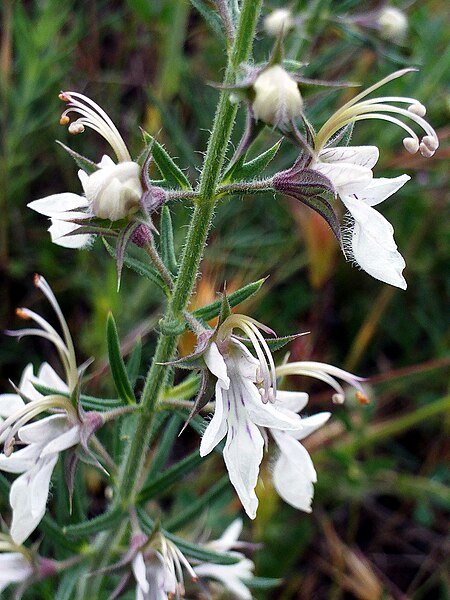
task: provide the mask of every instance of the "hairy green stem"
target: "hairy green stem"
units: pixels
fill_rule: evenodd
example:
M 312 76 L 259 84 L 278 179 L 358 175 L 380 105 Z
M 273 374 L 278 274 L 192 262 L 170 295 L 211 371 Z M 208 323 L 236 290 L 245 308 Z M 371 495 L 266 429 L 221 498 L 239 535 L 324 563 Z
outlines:
M 114 505 L 122 506 L 125 516 L 136 497 L 142 468 L 148 448 L 152 425 L 158 399 L 166 383 L 169 370 L 164 364 L 172 359 L 176 352 L 180 323 L 193 291 L 211 223 L 217 198 L 217 189 L 236 114 L 237 107 L 230 102 L 226 92 L 222 92 L 218 105 L 201 175 L 195 207 L 180 263 L 179 271 L 165 315 L 160 324 L 161 330 L 151 367 L 148 372 L 141 400 L 141 415 L 127 451 L 119 474 Z M 240 18 L 232 50 L 229 59 L 224 80 L 225 85 L 233 82 L 238 66 L 249 58 L 262 0 L 243 0 Z M 98 544 L 94 564 L 103 563 L 111 548 L 111 539 L 108 535 L 107 542 Z M 89 599 L 96 598 L 101 585 L 101 575 L 91 579 Z M 79 598 L 87 600 L 86 589 Z

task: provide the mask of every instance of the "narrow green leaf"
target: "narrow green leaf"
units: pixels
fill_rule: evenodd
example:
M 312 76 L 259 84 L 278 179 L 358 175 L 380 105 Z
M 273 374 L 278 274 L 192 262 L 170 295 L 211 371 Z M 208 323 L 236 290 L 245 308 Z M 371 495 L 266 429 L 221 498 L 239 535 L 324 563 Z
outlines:
M 163 434 L 159 442 L 158 447 L 154 455 L 147 477 L 147 481 L 150 483 L 155 476 L 164 466 L 167 460 L 171 450 L 180 430 L 182 421 L 181 417 L 177 414 L 173 415 L 165 429 Z
M 148 144 L 152 144 L 152 156 L 161 174 L 168 184 L 174 187 L 188 190 L 192 190 L 190 183 L 183 171 L 179 168 L 163 146 L 151 135 L 144 131 L 143 133 L 144 141 Z
M 271 589 L 275 588 L 279 586 L 283 583 L 283 579 L 255 577 L 247 579 L 242 579 L 243 583 L 252 589 Z
M 177 531 L 189 523 L 204 510 L 209 508 L 215 501 L 222 497 L 225 493 L 230 491 L 230 484 L 228 475 L 225 475 L 214 485 L 200 496 L 197 500 L 193 502 L 184 510 L 176 514 L 163 523 L 165 528 L 170 531 Z
M 207 457 L 202 458 L 200 455 L 198 450 L 196 450 L 168 469 L 149 484 L 142 489 L 138 497 L 138 501 L 141 503 L 165 492 L 172 484 L 179 482 L 181 478 L 195 469 L 202 461 L 207 459 Z M 208 456 L 212 456 L 211 452 Z
M 248 284 L 227 296 L 228 302 L 232 308 L 245 300 L 257 293 L 265 281 L 265 277 L 255 282 Z M 222 304 L 222 300 L 218 300 L 193 312 L 193 314 L 196 318 L 204 321 L 208 321 L 219 315 Z
M 72 600 L 76 595 L 76 588 L 81 577 L 86 576 L 88 574 L 81 575 L 86 569 L 86 565 L 77 565 L 77 566 L 64 570 L 54 597 L 54 600 Z
M 232 172 L 232 181 L 240 181 L 251 180 L 260 175 L 266 168 L 276 155 L 281 145 L 282 141 L 281 139 L 266 151 L 250 161 L 243 164 Z
M 88 410 L 96 410 L 100 412 L 117 408 L 124 405 L 121 399 L 115 399 L 99 398 L 81 394 L 80 396 L 80 400 L 83 407 Z M 70 394 L 43 385 L 38 383 L 33 383 L 33 385 L 38 392 L 44 395 L 59 395 L 65 397 L 70 398 Z
M 225 565 L 230 565 L 235 564 L 240 561 L 240 557 L 232 554 L 214 552 L 205 548 L 204 546 L 198 545 L 187 541 L 167 531 L 163 530 L 164 535 L 175 544 L 181 551 L 184 554 L 188 557 L 196 559 L 203 562 Z
M 139 371 L 140 367 L 142 351 L 142 343 L 141 339 L 138 339 L 135 344 L 126 365 L 126 367 L 128 378 L 133 387 L 136 383 L 137 379 L 139 375 Z
M 271 351 L 279 350 L 299 337 L 306 334 L 307 332 L 303 333 L 299 333 L 281 337 L 273 338 L 265 338 L 266 341 Z
M 191 0 L 191 4 L 196 8 L 211 28 L 214 33 L 218 35 L 221 40 L 225 40 L 225 37 L 220 18 L 217 13 L 208 4 L 202 0 Z
M 174 247 L 174 243 L 172 221 L 169 207 L 166 205 L 161 209 L 160 226 L 160 243 L 162 260 L 166 266 L 173 275 L 177 274 L 178 267 Z
M 63 533 L 69 537 L 74 538 L 86 537 L 102 531 L 110 529 L 120 522 L 123 516 L 123 511 L 121 507 L 116 507 L 116 508 L 85 522 L 67 526 L 62 529 Z
M 155 284 L 168 296 L 169 292 L 167 286 L 157 271 L 137 258 L 126 255 L 124 258 L 124 265 L 133 270 L 141 276 L 144 276 Z M 115 248 L 111 245 L 103 238 L 102 239 L 103 243 L 109 254 L 114 258 L 116 258 L 116 253 Z
M 131 383 L 130 383 L 123 359 L 121 354 L 120 343 L 115 322 L 112 313 L 109 313 L 107 321 L 107 342 L 109 361 L 111 371 L 116 389 L 121 399 L 129 404 L 135 404 L 136 400 L 134 394 Z

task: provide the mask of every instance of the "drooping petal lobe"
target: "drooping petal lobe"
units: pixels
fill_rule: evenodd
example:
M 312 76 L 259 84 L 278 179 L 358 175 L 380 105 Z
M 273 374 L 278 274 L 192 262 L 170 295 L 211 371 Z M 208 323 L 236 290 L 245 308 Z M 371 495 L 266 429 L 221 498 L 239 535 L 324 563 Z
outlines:
M 393 235 L 393 227 L 383 216 L 374 209 L 358 199 L 343 195 L 342 200 L 354 219 L 354 224 L 351 236 L 351 252 L 355 260 L 361 268 L 375 278 L 394 286 L 404 289 L 408 286 L 402 275 L 402 271 L 406 265 L 404 259 L 398 251 Z

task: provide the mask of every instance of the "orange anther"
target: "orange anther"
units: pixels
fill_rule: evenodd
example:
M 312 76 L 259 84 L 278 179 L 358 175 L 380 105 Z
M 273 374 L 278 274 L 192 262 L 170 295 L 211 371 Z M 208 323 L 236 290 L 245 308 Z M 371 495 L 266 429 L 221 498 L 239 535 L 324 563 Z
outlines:
M 70 118 L 68 116 L 64 115 L 62 117 L 61 115 L 60 122 L 59 120 L 60 125 L 66 125 L 70 122 Z
M 29 320 L 30 318 L 26 312 L 21 308 L 17 308 L 15 312 L 18 317 L 25 320 Z
M 356 391 L 356 398 L 358 402 L 362 405 L 366 405 L 370 404 L 370 401 L 368 397 L 361 392 L 360 391 Z

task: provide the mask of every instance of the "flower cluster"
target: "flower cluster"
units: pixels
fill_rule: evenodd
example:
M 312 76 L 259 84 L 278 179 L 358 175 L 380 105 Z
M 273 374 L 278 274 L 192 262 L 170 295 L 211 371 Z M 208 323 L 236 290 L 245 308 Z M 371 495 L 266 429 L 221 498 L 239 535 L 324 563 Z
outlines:
M 205 350 L 203 356 L 209 372 L 216 377 L 214 414 L 203 435 L 199 452 L 203 457 L 209 453 L 226 437 L 223 455 L 230 479 L 249 517 L 255 518 L 258 505 L 258 500 L 255 491 L 264 449 L 267 444 L 269 431 L 280 451 L 274 470 L 274 484 L 280 496 L 293 506 L 305 511 L 310 512 L 316 474 L 309 455 L 299 442 L 329 420 L 330 413 L 326 412 L 302 419 L 298 414 L 308 403 L 308 395 L 302 392 L 279 391 L 276 387 L 276 377 L 292 374 L 307 374 L 322 380 L 334 387 L 341 401 L 344 391 L 334 377 L 344 379 L 361 393 L 360 378 L 328 365 L 308 362 L 284 365 L 275 369 L 270 348 L 258 329 L 274 333 L 263 325 L 244 315 L 233 314 L 225 319 Z M 240 338 L 233 332 L 237 329 L 243 331 L 248 338 Z M 246 342 L 250 343 L 255 352 L 256 357 L 247 349 Z
M 10 531 L 15 544 L 21 544 L 32 533 L 44 516 L 50 487 L 51 477 L 61 452 L 81 445 L 87 451 L 88 438 L 104 422 L 98 413 L 84 413 L 81 407 L 73 404 L 72 398 L 80 381 L 73 344 L 66 322 L 54 295 L 48 284 L 43 277 L 35 275 L 35 284 L 45 295 L 54 309 L 63 331 L 63 337 L 39 315 L 28 309 L 19 309 L 18 313 L 22 318 L 32 320 L 38 325 L 39 329 L 24 329 L 7 333 L 20 337 L 27 335 L 39 336 L 52 342 L 59 353 L 67 381 L 62 380 L 48 363 L 43 363 L 35 377 L 31 363 L 25 368 L 16 394 L 0 394 L 0 415 L 4 420 L 0 427 L 0 439 L 4 445 L 4 451 L 0 456 L 0 470 L 21 475 L 13 482 L 10 492 L 10 503 L 13 513 Z M 44 395 L 36 389 L 35 385 L 50 389 L 51 393 Z M 46 412 L 52 413 L 51 415 L 32 422 L 32 420 Z M 21 448 L 12 451 L 17 443 Z

